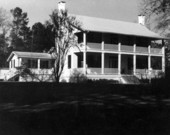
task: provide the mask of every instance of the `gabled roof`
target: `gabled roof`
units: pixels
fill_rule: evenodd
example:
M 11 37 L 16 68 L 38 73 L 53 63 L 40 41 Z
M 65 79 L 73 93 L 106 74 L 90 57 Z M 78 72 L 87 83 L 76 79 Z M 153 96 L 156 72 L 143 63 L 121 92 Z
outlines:
M 144 26 L 140 24 L 136 23 L 128 22 L 118 21 L 106 19 L 93 17 L 84 16 L 76 15 L 76 19 L 82 23 L 82 29 L 86 31 L 100 32 L 107 33 L 112 33 L 126 35 L 136 36 L 145 37 L 156 39 L 168 39 L 159 35 L 153 32 L 148 29 Z
M 33 52 L 25 52 L 13 51 L 10 55 L 7 60 L 9 62 L 14 55 L 15 55 L 20 58 L 25 58 L 40 59 L 54 59 L 54 58 L 51 54 L 47 53 L 43 53 Z

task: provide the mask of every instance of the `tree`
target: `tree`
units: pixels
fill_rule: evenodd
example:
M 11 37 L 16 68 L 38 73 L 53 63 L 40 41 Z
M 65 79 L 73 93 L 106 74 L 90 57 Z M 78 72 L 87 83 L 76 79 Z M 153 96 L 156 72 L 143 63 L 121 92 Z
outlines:
M 32 48 L 31 46 L 32 50 L 31 48 L 32 51 L 41 52 L 45 50 L 49 50 L 52 46 L 55 46 L 55 40 L 54 35 L 52 31 L 52 25 L 48 22 L 47 22 L 43 25 L 42 23 L 38 22 L 39 23 L 35 23 L 32 27 Z
M 12 29 L 10 34 L 11 42 L 11 47 L 12 47 L 16 50 L 28 50 L 30 49 L 31 37 L 31 33 L 30 28 L 26 25 L 28 25 L 29 20 L 27 16 L 27 13 L 23 12 L 21 8 L 17 7 L 13 9 L 12 8 L 11 13 L 13 17 L 12 25 Z
M 6 35 L 10 29 L 11 27 L 11 23 L 10 16 L 9 12 L 2 8 L 0 8 L 0 31 L 1 35 L 2 33 Z
M 45 38 L 46 36 L 45 41 L 46 45 L 45 43 L 45 49 L 49 50 L 50 48 L 55 46 L 55 36 L 53 30 L 52 32 L 53 28 L 53 24 L 48 21 L 46 21 L 44 25 L 45 29 Z
M 77 39 L 75 35 L 74 34 L 75 27 L 80 28 L 80 24 L 76 19 L 75 17 L 69 16 L 68 15 L 67 11 L 60 10 L 54 10 L 52 13 L 52 15 L 50 15 L 53 26 L 53 32 L 55 36 L 55 47 L 52 48 L 49 52 L 56 58 L 54 64 L 54 76 L 57 83 L 59 82 L 60 78 L 61 75 L 65 64 L 66 57 L 71 47 L 77 47 Z
M 169 32 L 170 28 L 170 16 L 169 18 L 170 12 L 170 0 L 143 0 L 142 3 L 142 12 L 146 15 L 148 19 L 155 18 L 153 19 L 157 21 L 157 23 L 156 28 L 160 30 L 160 28 L 163 32 L 166 31 L 167 33 L 167 29 Z
M 157 30 L 163 34 L 164 35 L 168 37 L 170 37 L 170 16 L 169 18 L 170 12 L 170 0 L 143 0 L 142 5 L 142 10 L 143 14 L 145 14 L 147 19 L 149 23 L 153 22 L 155 23 L 156 21 L 156 26 L 154 23 L 156 30 Z M 169 43 L 170 45 L 170 40 L 166 40 L 165 44 L 166 48 L 165 52 L 166 56 L 166 67 L 168 66 L 169 68 L 170 64 L 170 58 L 169 60 L 170 54 L 170 48 Z
M 1 8 L 0 9 L 0 60 L 1 62 L 0 67 L 7 67 L 7 63 L 6 60 L 9 54 L 9 50 L 8 47 L 9 43 L 8 43 L 9 41 L 8 34 L 11 27 L 10 15 L 9 12 L 8 13 L 5 9 Z
M 31 51 L 33 51 L 40 52 L 44 50 L 45 46 L 45 37 L 46 39 L 45 34 L 45 28 L 43 24 L 39 22 L 37 23 L 35 23 L 32 27 L 32 36 L 33 40 L 32 38 L 32 44 Z

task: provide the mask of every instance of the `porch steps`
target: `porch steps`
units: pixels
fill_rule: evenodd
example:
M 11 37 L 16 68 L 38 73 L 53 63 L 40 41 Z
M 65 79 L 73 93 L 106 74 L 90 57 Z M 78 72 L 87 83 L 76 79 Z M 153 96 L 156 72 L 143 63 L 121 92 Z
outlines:
M 20 75 L 19 74 L 15 74 L 15 75 L 9 78 L 8 81 L 19 81 L 19 77 Z
M 122 84 L 140 84 L 140 81 L 136 76 L 132 75 L 122 75 L 120 81 Z

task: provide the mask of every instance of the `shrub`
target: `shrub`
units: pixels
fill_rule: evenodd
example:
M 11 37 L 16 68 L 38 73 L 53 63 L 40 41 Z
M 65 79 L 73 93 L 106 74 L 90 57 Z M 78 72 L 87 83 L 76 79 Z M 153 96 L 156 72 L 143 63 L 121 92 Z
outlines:
M 76 69 L 74 69 L 69 79 L 69 82 L 74 83 L 82 83 L 87 82 L 87 78 L 86 75 L 85 75 L 80 71 Z
M 92 80 L 90 79 L 86 82 L 91 83 L 104 84 L 119 84 L 119 81 L 115 80 L 109 80 L 105 79 L 93 80 L 95 79 Z

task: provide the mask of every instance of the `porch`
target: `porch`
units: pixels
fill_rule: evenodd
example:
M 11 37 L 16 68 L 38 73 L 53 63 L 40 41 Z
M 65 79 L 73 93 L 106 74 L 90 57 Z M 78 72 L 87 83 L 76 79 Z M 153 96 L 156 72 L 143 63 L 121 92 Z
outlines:
M 83 54 L 81 51 L 80 53 L 76 53 L 77 59 L 77 69 L 78 69 L 85 73 L 86 75 L 91 76 L 103 76 L 107 77 L 112 76 L 113 78 L 113 75 L 118 77 L 119 76 L 120 78 L 120 75 L 135 75 L 139 77 L 140 78 L 142 77 L 147 78 L 151 76 L 153 77 L 157 77 L 160 71 L 161 73 L 162 71 L 162 57 L 158 56 L 151 56 L 135 55 L 135 56 L 131 54 L 106 53 L 92 52 L 87 52 L 85 62 L 86 60 L 86 66 L 83 66 L 84 63 Z
M 53 66 L 54 61 L 52 60 L 44 59 L 28 58 L 19 58 L 15 59 L 12 59 L 9 63 L 9 69 L 14 69 L 16 68 L 24 65 L 28 68 L 34 70 L 47 69 L 51 69 Z
M 115 34 L 104 33 L 96 32 L 91 32 L 87 33 L 77 33 L 78 41 L 80 48 L 81 51 L 87 50 L 88 51 L 96 51 L 115 52 L 130 53 L 143 54 L 147 54 L 160 55 L 164 55 L 164 46 L 156 46 L 153 44 L 152 46 L 152 41 L 158 40 L 160 39 L 154 39 L 142 37 L 138 37 L 125 35 Z

